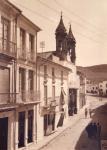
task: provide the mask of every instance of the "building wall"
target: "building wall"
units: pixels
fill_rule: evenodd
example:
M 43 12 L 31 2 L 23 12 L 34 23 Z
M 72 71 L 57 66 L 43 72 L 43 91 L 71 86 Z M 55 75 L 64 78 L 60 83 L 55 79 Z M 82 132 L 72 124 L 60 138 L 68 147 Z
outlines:
M 55 113 L 55 130 L 57 129 L 57 125 L 60 117 L 60 101 L 61 91 L 61 87 L 63 87 L 65 93 L 64 98 L 65 104 L 63 106 L 65 112 L 65 116 L 64 123 L 66 122 L 68 115 L 68 71 L 63 68 L 64 67 L 59 67 L 58 65 L 53 63 L 49 63 L 48 61 L 44 62 L 45 61 L 40 61 L 38 60 L 38 72 L 37 76 L 38 74 L 37 81 L 37 90 L 40 91 L 40 101 L 41 101 L 40 105 L 38 109 L 40 109 L 38 115 L 38 120 L 37 124 L 38 128 L 38 135 L 39 139 L 42 139 L 43 137 L 43 117 L 44 117 L 41 111 L 45 104 L 44 101 L 44 85 L 47 85 L 47 94 L 48 104 L 50 104 L 52 99 L 52 86 L 55 86 L 55 98 L 56 102 Z M 47 66 L 47 83 L 44 83 L 44 65 Z M 52 68 L 54 68 L 55 76 L 55 81 L 56 82 L 52 83 Z M 61 71 L 63 71 L 63 82 L 61 85 Z

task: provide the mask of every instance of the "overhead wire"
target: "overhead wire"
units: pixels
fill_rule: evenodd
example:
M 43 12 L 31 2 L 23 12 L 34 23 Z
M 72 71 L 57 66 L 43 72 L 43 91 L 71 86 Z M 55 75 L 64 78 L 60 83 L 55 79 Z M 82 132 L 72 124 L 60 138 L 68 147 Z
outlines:
M 42 1 L 40 0 L 38 0 L 40 3 L 46 7 L 47 7 L 57 13 L 59 13 L 59 11 L 58 10 L 51 7 Z M 80 27 L 84 28 L 85 27 L 89 32 L 93 33 L 94 32 L 88 29 L 87 28 L 87 27 L 82 25 L 82 24 L 77 22 L 77 21 L 72 20 L 72 22 Z M 101 33 L 97 34 L 99 33 L 94 33 L 97 35 L 101 37 L 101 34 L 100 36 Z M 64 15 L 66 18 L 71 19 L 71 18 L 65 15 Z M 94 40 L 95 41 L 98 43 L 98 41 Z M 88 39 L 88 36 L 84 36 L 87 37 Z M 80 35 L 85 35 L 83 34 L 82 34 Z M 57 0 L 55 0 L 55 1 L 56 1 Z M 107 35 L 106 34 L 106 36 L 107 36 Z M 90 37 L 89 36 L 89 38 L 90 38 Z M 92 39 L 92 38 L 91 37 L 91 39 Z M 100 40 L 100 42 L 101 42 L 101 41 Z
M 90 28 L 91 27 L 97 30 L 97 31 L 100 30 L 100 29 L 85 19 L 75 13 L 71 10 L 67 9 L 62 3 L 60 3 L 56 0 L 53 1 L 56 3 L 56 4 L 64 9 L 69 13 L 73 15 L 78 18 L 79 18 L 79 20 L 83 21 L 81 22 L 86 22 L 86 24 L 90 24 Z M 107 37 L 107 32 L 103 32 L 103 36 L 104 35 L 106 35 Z M 39 0 L 39 1 L 40 1 L 41 0 Z M 100 33 L 102 34 L 101 32 Z
M 36 15 L 38 15 L 38 16 L 43 18 L 46 19 L 52 23 L 53 21 L 56 22 L 56 21 L 46 16 L 41 14 L 42 13 L 38 13 L 38 12 L 33 10 L 29 8 L 24 6 L 24 5 L 18 3 L 13 0 L 12 0 L 15 4 L 20 6 L 25 9 Z M 102 44 L 100 40 L 100 42 L 96 40 L 95 40 L 92 38 L 86 35 L 82 34 L 78 32 L 78 34 L 79 34 L 84 37 L 92 41 L 97 43 Z M 51 7 L 46 4 L 45 4 L 39 0 L 38 2 L 39 2 L 44 5 L 50 9 L 52 9 Z M 83 26 L 77 22 L 74 21 L 74 20 L 71 22 L 78 24 L 76 25 Z M 56 9 L 53 9 L 55 11 L 56 13 Z M 57 11 L 58 13 L 60 12 L 58 11 Z M 68 16 L 68 18 L 69 18 L 69 17 Z M 71 18 L 70 17 L 70 19 L 71 19 Z

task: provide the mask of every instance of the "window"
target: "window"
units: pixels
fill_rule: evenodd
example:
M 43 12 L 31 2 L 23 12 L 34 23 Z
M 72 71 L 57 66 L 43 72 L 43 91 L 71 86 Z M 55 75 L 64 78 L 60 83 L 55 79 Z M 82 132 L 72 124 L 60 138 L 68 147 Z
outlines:
M 55 71 L 53 67 L 52 69 L 52 81 L 54 84 L 55 80 Z
M 6 19 L 3 17 L 1 18 L 2 30 L 2 45 L 4 50 L 7 50 L 9 40 L 10 30 L 10 21 Z
M 25 89 L 25 69 L 21 68 L 19 68 L 19 92 L 26 90 Z
M 63 71 L 61 71 L 61 84 L 63 84 Z
M 29 73 L 28 85 L 29 91 L 33 91 L 34 80 L 33 71 L 30 70 Z
M 44 65 L 44 74 L 47 74 L 47 67 L 48 66 Z
M 47 104 L 47 86 L 44 86 L 44 102 L 46 106 Z
M 47 67 L 48 66 L 44 65 L 44 80 L 47 81 Z
M 55 98 L 55 86 L 52 86 L 52 99 L 54 102 Z
M 25 49 L 25 30 L 21 29 L 20 30 L 20 45 L 22 55 Z
M 30 34 L 29 35 L 29 50 L 30 52 L 34 52 L 34 36 Z
M 52 77 L 55 77 L 54 67 L 53 69 L 52 67 Z

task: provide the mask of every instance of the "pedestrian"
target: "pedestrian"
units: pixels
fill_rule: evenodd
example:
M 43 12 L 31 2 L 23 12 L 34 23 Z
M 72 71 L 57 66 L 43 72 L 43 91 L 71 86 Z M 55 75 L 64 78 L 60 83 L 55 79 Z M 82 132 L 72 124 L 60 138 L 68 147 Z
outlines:
M 101 136 L 101 126 L 98 122 L 97 125 L 97 136 L 99 140 Z
M 89 124 L 88 125 L 86 128 L 86 131 L 88 135 L 88 138 L 92 138 L 92 122 Z
M 88 112 L 87 108 L 85 108 L 85 118 L 87 118 Z
M 93 123 L 93 134 L 94 138 L 97 138 L 97 124 L 95 123 Z
M 92 116 L 92 111 L 93 110 L 89 109 L 89 113 L 90 119 Z

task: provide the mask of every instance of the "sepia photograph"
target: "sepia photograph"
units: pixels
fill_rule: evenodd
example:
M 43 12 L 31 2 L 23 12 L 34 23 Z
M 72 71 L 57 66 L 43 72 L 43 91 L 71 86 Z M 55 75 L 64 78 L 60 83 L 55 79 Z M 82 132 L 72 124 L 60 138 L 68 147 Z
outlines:
M 0 150 L 107 150 L 107 0 L 0 0 Z

